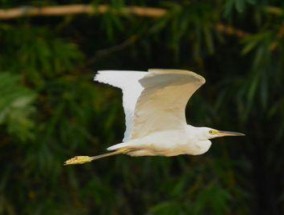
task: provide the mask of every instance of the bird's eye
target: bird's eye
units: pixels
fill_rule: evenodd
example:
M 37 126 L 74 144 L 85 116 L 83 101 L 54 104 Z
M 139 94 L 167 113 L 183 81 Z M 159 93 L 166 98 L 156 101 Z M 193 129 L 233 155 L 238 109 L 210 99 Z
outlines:
M 216 135 L 220 132 L 217 130 L 211 129 L 213 130 L 209 130 L 209 134 L 214 135 Z

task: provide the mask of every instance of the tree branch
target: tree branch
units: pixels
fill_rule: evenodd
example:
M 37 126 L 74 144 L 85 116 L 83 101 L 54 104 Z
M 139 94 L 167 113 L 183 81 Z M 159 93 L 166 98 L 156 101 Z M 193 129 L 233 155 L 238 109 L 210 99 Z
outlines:
M 0 9 L 0 19 L 6 20 L 9 19 L 13 19 L 22 17 L 39 16 L 62 16 L 66 15 L 87 14 L 102 14 L 108 12 L 106 11 L 111 11 L 116 12 L 122 14 L 131 14 L 145 17 L 158 18 L 166 14 L 167 10 L 160 8 L 143 7 L 135 6 L 130 6 L 119 9 L 112 8 L 107 5 L 100 5 L 96 6 L 80 4 L 75 4 L 73 5 L 56 6 L 36 7 L 26 6 L 18 8 L 6 9 Z
M 162 8 L 145 7 L 135 6 L 130 6 L 119 9 L 113 8 L 107 5 L 100 5 L 96 6 L 80 4 L 75 4 L 73 5 L 56 6 L 36 7 L 26 6 L 18 8 L 6 9 L 0 9 L 0 20 L 5 20 L 14 19 L 22 17 L 47 16 L 62 16 L 66 15 L 89 14 L 103 14 L 109 11 L 119 14 L 126 15 L 134 15 L 144 17 L 155 18 L 159 18 L 167 14 L 167 10 Z M 220 23 L 218 23 L 215 27 L 216 30 L 227 35 L 233 35 L 241 38 L 246 36 L 250 34 L 243 31 L 235 28 L 231 26 Z

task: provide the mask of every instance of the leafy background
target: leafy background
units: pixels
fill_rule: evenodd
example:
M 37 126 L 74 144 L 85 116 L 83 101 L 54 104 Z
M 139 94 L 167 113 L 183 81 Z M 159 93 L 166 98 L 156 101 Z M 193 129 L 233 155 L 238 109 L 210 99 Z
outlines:
M 40 17 L 24 17 L 0 21 L 0 164 L 0 214 L 12 215 L 19 214 L 167 214 L 284 214 L 284 208 L 284 143 L 284 99 L 283 95 L 284 67 L 284 2 L 280 0 L 208 0 L 200 1 L 190 0 L 170 1 L 124 0 L 94 1 L 72 0 L 14 1 L 0 0 L 0 9 L 22 8 L 23 12 L 32 6 L 56 6 L 82 3 L 95 6 L 105 4 L 116 9 L 100 14 L 89 14 Z M 121 105 L 121 92 L 113 88 L 94 83 L 92 79 L 98 69 L 116 69 L 147 70 L 149 68 L 173 68 L 193 70 L 207 78 L 207 84 L 192 98 L 186 113 L 191 124 L 243 132 L 248 135 L 244 138 L 227 138 L 214 140 L 212 150 L 201 156 L 182 156 L 170 158 L 155 157 L 145 158 L 115 157 L 80 166 L 63 167 L 63 161 L 75 155 L 82 154 L 92 155 L 104 152 L 106 147 L 121 141 L 124 130 L 124 117 Z M 118 12 L 129 5 L 164 8 L 167 12 L 164 16 L 153 18 Z

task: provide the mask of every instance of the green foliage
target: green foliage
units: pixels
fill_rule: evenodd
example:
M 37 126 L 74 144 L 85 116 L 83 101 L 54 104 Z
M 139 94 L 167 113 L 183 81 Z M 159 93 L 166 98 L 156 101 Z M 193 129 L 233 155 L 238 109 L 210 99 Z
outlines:
M 8 27 L 2 29 L 1 36 L 3 49 L 0 52 L 3 56 L 0 61 L 1 67 L 12 72 L 23 73 L 24 77 L 29 83 L 38 87 L 43 87 L 44 81 L 49 78 L 62 75 L 65 72 L 73 69 L 76 61 L 82 60 L 82 54 L 77 49 L 76 45 L 72 43 L 68 43 L 59 38 L 55 38 L 50 31 L 44 28 L 33 28 L 30 26 L 22 26 L 24 27 L 12 28 Z M 12 54 L 13 58 L 10 57 Z M 16 61 L 19 63 L 14 63 Z
M 283 174 L 284 100 L 283 96 L 284 64 L 283 3 L 279 1 L 248 0 L 180 1 L 95 1 L 88 2 L 95 7 L 100 4 L 109 4 L 112 9 L 104 14 L 96 14 L 92 16 L 44 17 L 21 18 L 14 20 L 0 20 L 0 124 L 1 128 L 0 157 L 0 214 L 158 214 L 283 214 L 284 207 Z M 191 100 L 187 115 L 193 125 L 240 131 L 247 134 L 246 138 L 214 140 L 213 147 L 207 154 L 200 156 L 184 156 L 169 158 L 132 158 L 125 156 L 107 159 L 83 166 L 64 167 L 62 162 L 75 155 L 92 155 L 102 153 L 107 146 L 121 141 L 124 129 L 124 117 L 121 105 L 121 94 L 119 90 L 92 82 L 96 70 L 103 69 L 131 69 L 144 70 L 152 67 L 189 69 L 206 76 L 207 84 Z M 165 16 L 158 18 L 143 17 L 119 13 L 127 5 L 135 5 L 164 8 L 168 11 Z M 1 0 L 0 8 L 19 7 L 29 5 L 60 5 L 63 1 L 11 1 Z M 78 0 L 67 3 L 87 3 Z M 239 34 L 237 30 L 243 30 L 248 34 Z M 225 28 L 220 31 L 219 24 Z
M 0 75 L 0 90 L 1 94 L 0 101 L 0 124 L 5 126 L 8 134 L 21 140 L 22 141 L 29 139 L 33 136 L 31 129 L 34 127 L 34 123 L 32 119 L 31 120 L 31 115 L 35 110 L 32 104 L 35 98 L 36 94 L 24 86 L 19 85 L 20 81 L 20 77 L 16 75 L 13 75 L 7 72 L 6 73 L 2 72 Z
M 213 31 L 214 25 L 219 18 L 219 13 L 218 9 L 214 8 L 213 4 L 192 4 L 186 3 L 180 5 L 172 2 L 164 5 L 169 9 L 169 13 L 154 25 L 152 29 L 153 33 L 161 32 L 168 36 L 168 43 L 177 55 L 182 47 L 182 42 L 187 40 L 191 41 L 195 39 L 196 43 L 192 45 L 193 56 L 197 59 L 206 51 L 210 53 L 214 52 L 214 39 L 215 32 Z
M 255 0 L 227 0 L 225 3 L 224 11 L 224 15 L 227 17 L 231 16 L 231 15 L 235 9 L 238 13 L 240 13 L 244 12 L 249 4 L 253 4 L 255 5 L 257 1 Z

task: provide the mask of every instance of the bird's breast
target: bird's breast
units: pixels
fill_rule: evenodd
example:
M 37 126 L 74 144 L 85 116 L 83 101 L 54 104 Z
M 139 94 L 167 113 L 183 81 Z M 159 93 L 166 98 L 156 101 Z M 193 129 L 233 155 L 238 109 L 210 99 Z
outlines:
M 207 152 L 211 146 L 211 144 L 212 144 L 210 140 L 197 141 L 195 140 L 189 140 L 185 147 L 185 153 L 191 155 L 198 155 L 203 154 Z
M 193 138 L 188 136 L 184 131 L 180 130 L 173 130 L 169 131 L 166 131 L 154 133 L 147 136 L 141 139 L 137 139 L 130 144 L 138 148 L 144 150 L 148 152 L 153 155 L 168 156 L 175 156 L 185 154 L 193 155 L 197 155 L 205 153 L 209 149 L 211 145 L 211 141 L 198 141 Z

